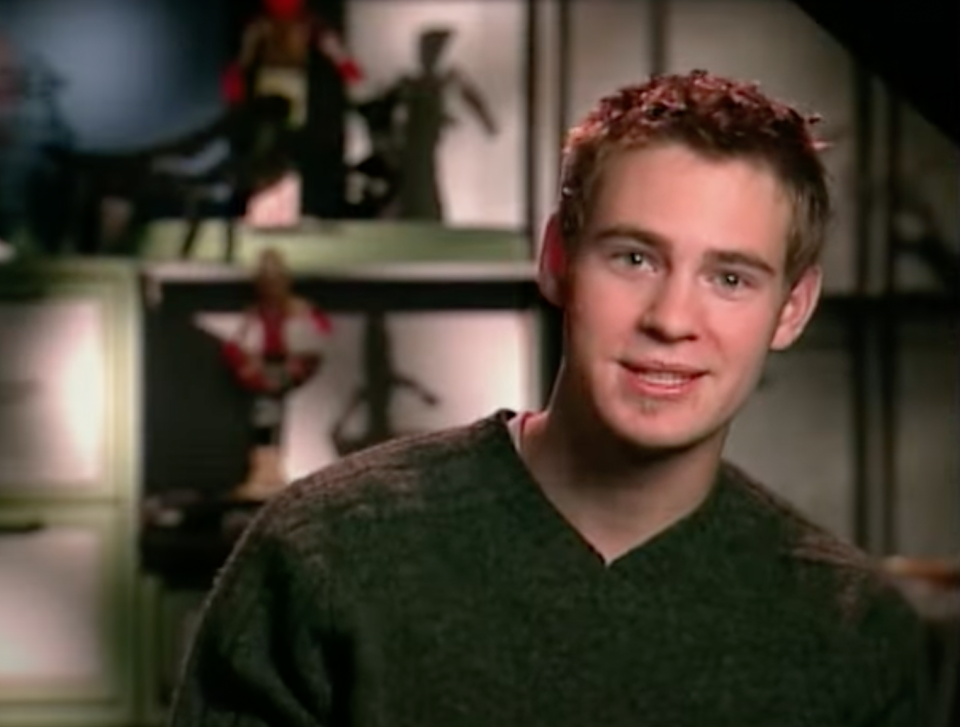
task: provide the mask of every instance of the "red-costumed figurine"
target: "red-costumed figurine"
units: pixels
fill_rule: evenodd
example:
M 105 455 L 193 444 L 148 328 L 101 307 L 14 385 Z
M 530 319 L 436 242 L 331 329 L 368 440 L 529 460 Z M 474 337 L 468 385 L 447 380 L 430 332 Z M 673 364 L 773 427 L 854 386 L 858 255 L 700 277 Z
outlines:
M 293 391 L 307 382 L 322 366 L 324 345 L 332 329 L 331 321 L 322 311 L 305 299 L 293 294 L 291 280 L 283 258 L 273 249 L 261 254 L 256 275 L 257 302 L 244 315 L 237 333 L 223 345 L 226 360 L 237 381 L 254 396 L 251 421 L 253 436 L 247 479 L 232 493 L 235 497 L 248 500 L 264 500 L 286 485 L 288 480 L 283 466 L 282 441 L 286 397 Z
M 306 119 L 309 54 L 316 52 L 323 54 L 333 63 L 348 86 L 358 83 L 364 77 L 359 65 L 349 53 L 336 29 L 306 7 L 304 0 L 264 0 L 264 13 L 249 24 L 244 33 L 239 58 L 227 70 L 223 79 L 223 93 L 229 103 L 239 103 L 251 94 L 257 95 L 276 94 L 289 98 L 292 104 L 291 123 L 296 126 L 302 125 Z

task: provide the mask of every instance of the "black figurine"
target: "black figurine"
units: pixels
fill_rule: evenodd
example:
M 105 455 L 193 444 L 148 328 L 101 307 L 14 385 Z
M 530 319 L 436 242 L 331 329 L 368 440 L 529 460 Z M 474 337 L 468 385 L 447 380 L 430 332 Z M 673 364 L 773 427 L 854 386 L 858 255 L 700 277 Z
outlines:
M 391 415 L 391 404 L 396 391 L 404 389 L 411 391 L 427 406 L 439 405 L 439 398 L 420 383 L 398 371 L 395 365 L 391 342 L 383 312 L 377 311 L 370 314 L 364 336 L 363 364 L 366 375 L 366 383 L 357 389 L 334 425 L 331 437 L 339 455 L 344 456 L 395 437 L 414 433 L 399 430 L 393 422 Z M 355 437 L 347 434 L 346 429 L 354 414 L 363 405 L 367 413 L 365 429 Z
M 415 75 L 401 77 L 395 87 L 402 113 L 399 167 L 401 178 L 398 194 L 396 217 L 410 220 L 444 220 L 443 207 L 437 175 L 436 154 L 445 128 L 456 122 L 446 111 L 446 102 L 451 92 L 456 92 L 491 136 L 497 133 L 497 126 L 477 88 L 460 69 L 454 66 L 442 67 L 441 58 L 453 34 L 452 30 L 440 28 L 424 31 L 419 38 L 419 53 L 420 67 Z
M 397 124 L 400 95 L 397 86 L 357 104 L 353 108 L 365 124 L 370 146 L 369 154 L 350 168 L 348 179 L 348 201 L 347 216 L 356 219 L 373 219 L 392 216 L 390 211 L 395 205 L 399 189 L 402 141 Z

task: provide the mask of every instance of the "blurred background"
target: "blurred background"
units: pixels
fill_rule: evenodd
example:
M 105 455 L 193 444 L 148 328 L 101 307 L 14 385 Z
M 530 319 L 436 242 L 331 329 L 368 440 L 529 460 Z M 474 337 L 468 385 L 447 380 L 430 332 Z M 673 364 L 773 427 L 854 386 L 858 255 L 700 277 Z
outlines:
M 728 456 L 822 524 L 881 558 L 928 623 L 939 720 L 955 719 L 960 610 L 960 317 L 960 153 L 950 71 L 904 50 L 919 27 L 928 53 L 941 38 L 937 21 L 914 4 L 843 20 L 829 3 L 787 0 L 178 0 L 0 0 L 0 725 L 98 727 L 161 724 L 198 606 L 233 543 L 276 480 L 301 476 L 363 446 L 402 434 L 469 422 L 498 409 L 542 406 L 558 361 L 557 316 L 539 298 L 532 278 L 538 235 L 554 201 L 561 136 L 602 94 L 656 72 L 702 69 L 759 81 L 767 92 L 821 114 L 838 213 L 825 254 L 826 296 L 809 331 L 793 350 L 777 355 L 731 435 Z M 246 381 L 230 353 L 297 366 L 300 374 L 280 397 Z M 270 333 L 256 314 L 273 296 L 296 303 L 281 353 L 268 352 Z M 242 496 L 253 479 L 259 496 Z M 267 427 L 270 441 L 250 438 Z M 269 249 L 280 266 L 263 264 Z

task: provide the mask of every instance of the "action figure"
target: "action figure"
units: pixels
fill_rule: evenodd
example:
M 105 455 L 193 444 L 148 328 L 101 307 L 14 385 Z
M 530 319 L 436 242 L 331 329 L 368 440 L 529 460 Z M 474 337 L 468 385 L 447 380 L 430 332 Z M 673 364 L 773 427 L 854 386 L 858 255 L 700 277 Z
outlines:
M 391 414 L 391 406 L 395 393 L 400 390 L 407 390 L 414 394 L 426 405 L 433 407 L 440 404 L 439 397 L 414 379 L 400 372 L 396 367 L 393 350 L 383 312 L 377 311 L 369 315 L 364 338 L 363 358 L 366 382 L 356 390 L 334 425 L 331 436 L 338 455 L 344 456 L 396 437 L 416 433 L 411 431 L 401 431 L 394 424 Z M 367 413 L 364 431 L 352 436 L 347 433 L 348 426 L 355 413 L 362 405 Z
M 204 205 L 214 203 L 223 208 L 225 236 L 223 261 L 232 262 L 234 258 L 236 220 L 246 213 L 250 200 L 275 184 L 293 168 L 289 138 L 289 102 L 279 95 L 259 96 L 244 105 L 230 108 L 220 122 L 210 129 L 171 144 L 152 162 L 146 187 L 157 195 L 162 191 L 184 202 L 187 226 L 180 253 L 181 258 L 189 258 L 204 221 Z
M 332 330 L 331 321 L 324 313 L 304 299 L 293 294 L 290 277 L 283 259 L 277 251 L 268 250 L 261 254 L 256 275 L 257 303 L 245 314 L 236 335 L 223 345 L 228 364 L 241 386 L 254 394 L 252 413 L 253 442 L 247 479 L 232 493 L 237 499 L 263 500 L 275 493 L 287 483 L 282 461 L 282 439 L 286 397 L 316 374 L 322 363 L 323 343 Z
M 341 215 L 345 201 L 346 168 L 345 157 L 345 130 L 347 95 L 354 93 L 363 76 L 358 64 L 346 50 L 339 34 L 333 26 L 308 9 L 304 0 L 264 0 L 264 13 L 249 24 L 244 32 L 239 57 L 224 78 L 224 93 L 229 104 L 235 105 L 264 94 L 281 95 L 291 102 L 291 124 L 296 171 L 287 176 L 295 175 L 300 189 L 300 206 L 302 214 L 320 218 L 335 218 Z
M 400 100 L 399 89 L 394 87 L 382 93 L 355 104 L 354 108 L 366 127 L 370 149 L 368 155 L 351 167 L 348 179 L 348 205 L 345 217 L 357 219 L 372 219 L 391 216 L 396 200 L 400 182 L 399 166 L 401 159 L 402 140 L 396 122 Z
M 458 68 L 450 67 L 445 69 L 440 67 L 441 57 L 453 32 L 444 28 L 422 32 L 419 40 L 420 69 L 416 75 L 401 78 L 397 85 L 404 114 L 400 167 L 401 173 L 397 215 L 403 219 L 430 220 L 442 220 L 444 216 L 436 169 L 436 154 L 444 129 L 455 121 L 445 112 L 446 95 L 455 90 L 491 136 L 497 133 L 497 127 L 478 90 Z
M 60 242 L 66 233 L 66 223 L 70 211 L 65 203 L 64 181 L 67 175 L 57 161 L 74 146 L 75 138 L 60 105 L 61 96 L 66 87 L 65 79 L 40 55 L 21 55 L 7 38 L 0 36 L 0 236 L 14 242 L 23 234 L 39 247 L 38 251 L 53 253 L 61 251 Z
M 292 106 L 291 122 L 297 127 L 305 123 L 307 114 L 308 70 L 311 53 L 315 51 L 326 57 L 336 68 L 340 76 L 348 85 L 357 83 L 364 78 L 359 66 L 348 53 L 335 29 L 305 7 L 304 0 L 264 0 L 265 14 L 252 21 L 244 32 L 239 58 L 227 71 L 224 78 L 224 94 L 230 103 L 239 103 L 251 95 L 279 94 L 289 99 Z

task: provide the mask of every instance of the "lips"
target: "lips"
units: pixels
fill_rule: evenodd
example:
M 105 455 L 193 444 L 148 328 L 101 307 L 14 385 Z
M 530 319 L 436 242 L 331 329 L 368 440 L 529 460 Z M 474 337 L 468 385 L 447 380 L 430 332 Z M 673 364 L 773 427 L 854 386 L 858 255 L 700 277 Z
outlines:
M 641 362 L 624 362 L 623 367 L 627 373 L 629 381 L 632 387 L 644 396 L 660 398 L 676 398 L 686 395 L 695 387 L 697 382 L 708 372 L 683 364 L 641 361 Z

